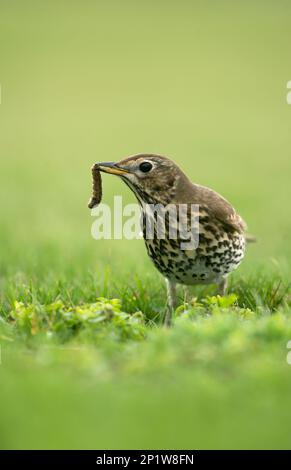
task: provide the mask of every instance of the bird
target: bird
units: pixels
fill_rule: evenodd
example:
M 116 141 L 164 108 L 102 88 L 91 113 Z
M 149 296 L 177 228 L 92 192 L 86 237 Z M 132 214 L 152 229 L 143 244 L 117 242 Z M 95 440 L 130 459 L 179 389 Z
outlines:
M 190 286 L 200 284 L 216 284 L 220 295 L 226 294 L 228 275 L 239 266 L 244 257 L 247 239 L 245 222 L 230 203 L 223 196 L 211 189 L 196 183 L 192 183 L 188 177 L 173 160 L 163 155 L 142 153 L 130 156 L 117 162 L 104 162 L 96 163 L 93 168 L 109 174 L 116 175 L 122 179 L 135 195 L 141 208 L 143 227 L 143 236 L 148 255 L 158 270 L 165 278 L 167 289 L 167 307 L 163 322 L 167 325 L 171 325 L 173 313 L 177 305 L 177 285 Z M 170 236 L 170 228 L 173 228 L 172 218 L 165 217 L 166 223 L 164 237 L 157 237 L 157 227 L 158 219 L 153 212 L 149 211 L 147 206 L 158 206 L 165 208 L 169 206 L 176 208 L 185 207 L 184 220 L 188 228 L 192 219 L 196 221 L 198 237 L 197 243 L 182 249 L 182 240 L 178 233 L 176 239 Z M 148 237 L 145 225 L 148 220 L 155 223 L 153 236 Z

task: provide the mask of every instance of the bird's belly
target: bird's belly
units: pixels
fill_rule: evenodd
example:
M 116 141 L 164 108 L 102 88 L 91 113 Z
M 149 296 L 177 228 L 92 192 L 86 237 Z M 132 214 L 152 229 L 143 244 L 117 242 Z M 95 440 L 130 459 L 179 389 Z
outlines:
M 209 244 L 201 242 L 195 250 L 181 250 L 180 244 L 178 240 L 160 239 L 155 239 L 145 240 L 146 247 L 149 255 L 156 267 L 165 277 L 178 283 L 189 285 L 204 283 L 215 283 L 238 267 L 244 256 L 245 246 L 245 239 L 243 235 L 237 233 L 233 234 L 223 234 L 219 240 L 213 240 Z

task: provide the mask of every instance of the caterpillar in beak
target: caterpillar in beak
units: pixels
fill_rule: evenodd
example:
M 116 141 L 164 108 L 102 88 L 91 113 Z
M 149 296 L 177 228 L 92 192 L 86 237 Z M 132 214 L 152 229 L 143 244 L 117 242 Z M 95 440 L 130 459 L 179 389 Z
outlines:
M 96 165 L 94 165 L 91 170 L 92 172 L 93 183 L 92 188 L 92 195 L 88 203 L 88 207 L 91 209 L 100 204 L 102 197 L 102 183 L 100 171 Z

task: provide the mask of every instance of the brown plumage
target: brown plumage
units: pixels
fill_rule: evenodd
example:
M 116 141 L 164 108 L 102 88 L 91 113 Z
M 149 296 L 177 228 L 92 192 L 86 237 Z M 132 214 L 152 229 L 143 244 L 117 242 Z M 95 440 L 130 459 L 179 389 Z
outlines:
M 190 285 L 202 283 L 217 283 L 223 295 L 225 291 L 227 275 L 239 265 L 244 255 L 246 239 L 245 233 L 246 224 L 230 203 L 216 192 L 206 187 L 192 183 L 183 171 L 169 158 L 153 154 L 138 154 L 114 163 L 113 162 L 96 164 L 97 168 L 102 171 L 120 176 L 135 194 L 140 204 L 144 222 L 148 220 L 147 204 L 160 204 L 165 207 L 170 204 L 178 208 L 185 204 L 187 208 L 187 224 L 189 225 L 193 211 L 193 204 L 198 205 L 199 227 L 199 245 L 193 249 L 181 250 L 181 239 L 174 240 L 169 236 L 170 222 L 167 228 L 165 239 L 158 239 L 156 232 L 153 239 L 148 239 L 144 230 L 145 243 L 149 255 L 156 267 L 165 277 L 168 288 L 168 313 L 165 320 L 169 324 L 176 299 L 175 290 L 176 284 Z

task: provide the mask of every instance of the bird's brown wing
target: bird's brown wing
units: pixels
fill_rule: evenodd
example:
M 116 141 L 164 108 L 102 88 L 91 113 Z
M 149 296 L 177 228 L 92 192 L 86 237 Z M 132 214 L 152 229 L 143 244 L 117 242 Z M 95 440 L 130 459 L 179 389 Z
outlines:
M 244 221 L 227 200 L 217 193 L 209 188 L 199 185 L 193 183 L 194 189 L 194 195 L 195 203 L 206 207 L 209 214 L 218 220 L 224 225 L 227 230 L 232 232 L 237 231 L 240 233 L 244 233 L 246 229 L 246 224 Z

